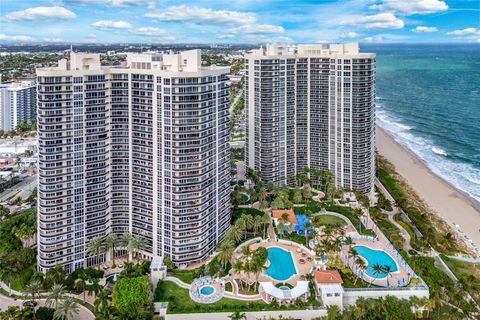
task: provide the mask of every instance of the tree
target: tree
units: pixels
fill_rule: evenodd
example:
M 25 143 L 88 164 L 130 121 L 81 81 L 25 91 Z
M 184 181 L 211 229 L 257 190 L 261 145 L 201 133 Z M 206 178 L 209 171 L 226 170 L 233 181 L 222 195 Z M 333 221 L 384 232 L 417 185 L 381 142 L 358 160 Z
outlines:
M 303 199 L 301 191 L 299 188 L 295 188 L 293 196 L 293 200 L 295 204 L 299 204 L 302 203 Z
M 166 267 L 171 270 L 174 266 L 172 260 L 167 256 L 166 255 L 163 259 L 163 262 Z
M 87 254 L 90 256 L 98 256 L 106 251 L 106 248 L 104 239 L 100 237 L 96 237 L 92 239 L 91 239 L 87 246 Z M 100 270 L 100 264 L 99 262 L 98 267 Z
M 270 214 L 266 213 L 264 213 L 262 217 L 263 219 L 263 232 L 264 230 L 263 234 L 263 238 L 266 238 L 266 234 L 267 226 L 269 225 L 270 221 Z
M 100 280 L 99 278 L 92 278 L 89 283 L 87 287 L 87 288 L 89 295 L 94 294 L 94 299 L 96 299 L 96 296 L 98 292 L 102 289 L 102 286 L 99 284 Z
M 233 242 L 237 243 L 241 241 L 243 235 L 243 231 L 241 229 L 239 225 L 235 224 L 235 225 L 230 226 L 228 230 L 227 231 L 225 238 L 228 239 L 232 240 Z
M 70 297 L 67 297 L 61 301 L 54 313 L 54 319 L 65 320 L 71 320 L 75 319 L 79 311 L 79 307 L 77 303 Z
M 118 237 L 116 234 L 112 233 L 107 237 L 105 239 L 105 244 L 108 250 L 111 250 L 112 258 L 112 267 L 115 266 L 115 250 L 119 243 L 120 242 Z
M 239 311 L 236 311 L 229 316 L 228 317 L 232 320 L 245 320 L 247 319 L 245 313 L 243 313 Z
M 286 224 L 290 222 L 290 218 L 288 213 L 283 213 L 281 216 L 280 221 L 284 224 Z
M 42 290 L 42 286 L 40 282 L 38 281 L 32 281 L 25 286 L 24 291 L 24 297 L 23 295 L 24 300 L 30 300 L 34 302 L 40 297 L 40 294 Z
M 57 283 L 58 284 L 63 284 L 65 279 L 65 274 L 63 268 L 60 264 L 56 264 L 55 266 L 51 268 L 46 272 L 45 279 L 46 287 L 50 287 L 54 285 L 53 284 Z
M 377 279 L 379 275 L 384 274 L 384 267 L 378 264 L 374 264 L 372 267 L 374 278 L 370 283 L 369 286 L 370 287 L 373 282 Z
M 392 272 L 392 267 L 391 269 L 390 265 L 387 265 L 383 266 L 383 275 L 384 273 L 387 277 L 387 287 L 389 284 L 389 278 Z
M 62 299 L 65 294 L 65 287 L 61 284 L 57 284 L 55 283 L 50 290 L 47 296 L 46 303 L 49 306 L 55 308 L 53 309 L 57 309 L 58 305 L 58 301 Z
M 233 241 L 229 240 L 224 240 L 224 241 L 220 243 L 217 247 L 218 253 L 217 258 L 221 265 L 225 268 L 232 256 L 234 251 L 235 250 Z
M 115 284 L 112 294 L 112 302 L 121 314 L 129 319 L 139 319 L 144 308 L 149 306 L 152 300 L 151 287 L 147 276 L 141 276 L 133 278 L 125 277 L 120 277 Z
M 361 274 L 362 273 L 363 273 L 366 268 L 366 264 L 364 260 L 362 258 L 358 257 L 355 259 L 355 263 Z M 358 281 L 359 277 L 358 275 L 355 280 L 354 285 Z
M 136 258 L 138 253 L 143 250 L 144 250 L 147 244 L 147 241 L 142 237 L 138 235 L 132 235 L 129 239 L 129 241 L 126 247 L 126 248 L 130 255 L 131 253 L 135 259 Z
M 232 271 L 233 273 L 237 273 L 239 276 L 240 282 L 240 286 L 243 287 L 242 282 L 242 278 L 243 264 L 240 260 L 236 260 L 233 264 L 232 267 Z
M 77 279 L 75 280 L 74 287 L 75 289 L 81 291 L 79 292 L 83 292 L 83 300 L 85 304 L 86 298 L 86 291 L 88 284 L 88 276 L 87 274 L 83 269 L 79 274 Z
M 280 197 L 276 197 L 271 204 L 272 208 L 272 209 L 277 210 L 286 208 L 284 203 Z
M 263 216 L 258 215 L 253 218 L 253 227 L 255 234 L 255 236 L 258 235 L 259 230 L 263 227 L 264 223 L 264 219 Z
M 103 290 L 99 291 L 94 302 L 94 305 L 96 312 L 101 313 L 103 314 L 106 310 L 108 313 L 109 306 L 108 301 L 109 303 L 110 292 L 106 290 Z

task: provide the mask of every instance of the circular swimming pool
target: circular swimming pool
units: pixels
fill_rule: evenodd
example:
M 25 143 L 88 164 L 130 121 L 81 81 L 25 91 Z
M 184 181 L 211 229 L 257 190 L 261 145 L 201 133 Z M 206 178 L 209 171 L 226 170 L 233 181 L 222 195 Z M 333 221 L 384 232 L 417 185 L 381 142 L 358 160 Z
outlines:
M 200 288 L 200 293 L 203 295 L 210 295 L 214 293 L 215 289 L 211 286 L 204 286 Z
M 286 291 L 286 290 L 290 290 L 291 289 L 287 286 L 280 286 L 279 289 Z

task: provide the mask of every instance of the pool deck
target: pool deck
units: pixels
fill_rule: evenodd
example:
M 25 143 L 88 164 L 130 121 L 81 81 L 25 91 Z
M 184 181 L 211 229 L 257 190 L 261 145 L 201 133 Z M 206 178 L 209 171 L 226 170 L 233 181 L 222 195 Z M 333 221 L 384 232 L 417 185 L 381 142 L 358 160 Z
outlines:
M 364 246 L 374 250 L 381 250 L 390 256 L 396 263 L 398 270 L 392 273 L 387 277 L 375 279 L 367 275 L 367 274 L 356 269 L 353 257 L 347 259 L 349 247 L 344 245 L 342 248 L 342 258 L 345 264 L 347 265 L 364 280 L 368 282 L 373 282 L 374 285 L 385 287 L 402 287 L 407 286 L 414 274 L 410 267 L 405 263 L 403 259 L 393 247 L 383 233 L 376 226 L 368 215 L 361 218 L 369 226 L 374 226 L 374 230 L 377 236 L 374 240 L 372 237 L 357 234 L 353 234 L 349 235 L 354 239 L 354 244 L 351 246 Z
M 276 247 L 281 248 L 291 253 L 294 265 L 297 273 L 285 281 L 278 281 L 262 273 L 259 276 L 258 280 L 261 282 L 273 282 L 274 284 L 281 283 L 287 283 L 293 286 L 296 286 L 297 281 L 304 280 L 302 276 L 311 273 L 315 257 L 306 247 L 292 241 L 284 241 L 286 240 L 277 241 L 272 239 L 268 241 L 265 240 L 250 244 L 252 251 L 260 247 L 270 248 L 271 247 Z M 244 273 L 243 278 L 253 282 L 257 279 L 254 274 L 246 275 Z M 235 250 L 234 259 L 238 256 L 241 251 L 241 246 Z M 306 260 L 304 264 L 300 263 L 300 259 Z M 307 261 L 308 256 L 312 258 L 311 261 Z M 235 274 L 234 276 L 238 279 L 239 275 Z M 297 251 L 298 248 L 300 252 Z

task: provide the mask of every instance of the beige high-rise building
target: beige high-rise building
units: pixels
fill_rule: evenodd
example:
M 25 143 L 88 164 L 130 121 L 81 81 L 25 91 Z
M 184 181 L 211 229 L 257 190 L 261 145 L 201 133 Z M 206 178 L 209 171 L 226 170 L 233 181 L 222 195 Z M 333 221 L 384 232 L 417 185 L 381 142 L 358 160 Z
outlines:
M 59 262 L 67 272 L 105 261 L 106 255 L 87 257 L 86 248 L 91 239 L 112 234 L 131 233 L 145 238 L 147 246 L 142 253 L 144 257 L 169 256 L 177 266 L 200 261 L 214 252 L 216 244 L 222 239 L 230 221 L 230 178 L 229 155 L 227 67 L 202 67 L 200 50 L 192 50 L 173 54 L 149 53 L 128 55 L 126 65 L 119 67 L 102 67 L 98 54 L 71 53 L 70 60 L 60 60 L 58 67 L 37 69 L 38 97 L 38 146 L 39 150 L 38 183 L 38 269 L 44 272 Z
M 330 170 L 333 174 L 336 186 L 351 189 L 355 189 L 367 194 L 372 192 L 374 184 L 375 119 L 374 115 L 375 103 L 375 54 L 360 52 L 358 44 L 315 44 L 293 46 L 271 45 L 253 51 L 245 57 L 246 68 L 245 97 L 247 114 L 246 137 L 246 165 L 262 173 L 262 179 L 279 184 L 287 184 L 287 177 L 302 173 L 305 167 Z

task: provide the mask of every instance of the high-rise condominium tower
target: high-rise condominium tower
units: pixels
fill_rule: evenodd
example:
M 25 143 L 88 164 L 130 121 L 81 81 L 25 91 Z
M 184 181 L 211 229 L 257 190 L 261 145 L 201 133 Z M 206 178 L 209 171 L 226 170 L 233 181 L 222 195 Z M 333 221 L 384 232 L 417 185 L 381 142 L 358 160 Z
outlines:
M 358 190 L 366 194 L 372 192 L 374 179 L 374 159 L 375 137 L 374 128 L 375 64 L 375 55 L 370 53 L 360 53 L 358 44 L 339 44 L 317 45 L 300 45 L 296 47 L 271 45 L 253 51 L 245 57 L 246 66 L 245 97 L 247 114 L 246 157 L 247 166 L 262 173 L 262 179 L 279 184 L 287 184 L 287 177 L 302 173 L 305 167 L 320 169 L 329 169 L 333 174 L 336 186 Z
M 0 129 L 6 131 L 13 131 L 22 121 L 35 122 L 36 120 L 36 88 L 35 81 L 31 80 L 26 80 L 24 81 L 6 84 L 0 84 Z
M 87 245 L 92 238 L 116 234 L 130 233 L 146 238 L 147 246 L 142 253 L 145 257 L 168 256 L 177 265 L 199 261 L 213 252 L 218 241 L 222 239 L 230 220 L 230 183 L 228 140 L 228 93 L 226 84 L 228 67 L 202 67 L 200 50 L 193 50 L 175 54 L 133 54 L 128 56 L 126 65 L 119 67 L 101 67 L 99 54 L 71 53 L 70 61 L 60 60 L 57 68 L 37 69 L 38 93 L 39 183 L 38 188 L 38 266 L 40 271 L 46 271 L 57 263 L 63 264 L 67 272 L 104 261 L 105 255 L 91 257 L 86 254 Z

